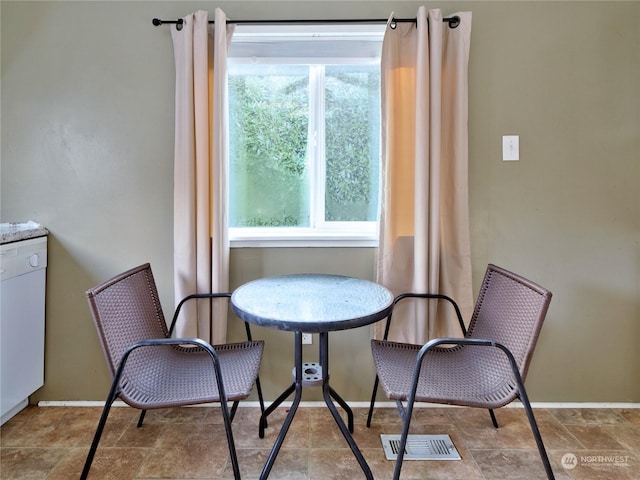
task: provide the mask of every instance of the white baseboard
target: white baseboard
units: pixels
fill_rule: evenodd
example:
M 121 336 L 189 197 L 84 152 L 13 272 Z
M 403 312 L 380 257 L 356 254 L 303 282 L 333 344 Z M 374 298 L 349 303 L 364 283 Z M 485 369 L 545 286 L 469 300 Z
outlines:
M 541 409 L 548 408 L 561 409 L 565 408 L 584 409 L 588 408 L 593 409 L 610 409 L 614 408 L 623 409 L 633 409 L 640 408 L 640 403 L 616 402 L 532 402 L 532 407 Z M 40 401 L 37 406 L 46 407 L 104 407 L 104 401 Z M 456 406 L 422 403 L 417 403 L 414 408 L 461 408 Z M 323 401 L 308 401 L 299 403 L 301 408 L 316 407 L 322 407 L 326 405 Z M 380 401 L 375 403 L 377 408 L 395 408 L 396 404 L 393 402 Z M 348 402 L 351 408 L 369 408 L 369 402 Z M 240 402 L 239 407 L 259 407 L 259 402 L 255 401 L 250 401 L 246 402 Z M 515 401 L 503 408 L 522 408 L 522 403 Z M 113 407 L 120 407 L 127 406 L 123 401 L 115 401 Z M 291 407 L 292 402 L 284 402 L 280 405 L 287 408 Z M 217 406 L 217 404 L 203 404 L 198 406 L 212 407 Z M 267 407 L 271 402 L 266 402 Z

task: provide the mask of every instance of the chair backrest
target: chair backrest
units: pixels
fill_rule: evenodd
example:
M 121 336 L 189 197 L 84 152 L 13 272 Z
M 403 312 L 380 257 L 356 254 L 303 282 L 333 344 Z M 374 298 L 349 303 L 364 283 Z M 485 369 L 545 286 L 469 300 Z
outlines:
M 150 265 L 147 263 L 129 270 L 87 291 L 86 294 L 102 348 L 112 376 L 114 375 L 120 358 L 129 346 L 141 340 L 155 338 L 165 338 L 169 336 Z
M 489 263 L 481 287 L 467 333 L 467 338 L 480 338 L 493 340 L 509 348 L 518 364 L 521 376 L 525 379 L 531 358 L 553 294 L 544 288 L 516 274 Z

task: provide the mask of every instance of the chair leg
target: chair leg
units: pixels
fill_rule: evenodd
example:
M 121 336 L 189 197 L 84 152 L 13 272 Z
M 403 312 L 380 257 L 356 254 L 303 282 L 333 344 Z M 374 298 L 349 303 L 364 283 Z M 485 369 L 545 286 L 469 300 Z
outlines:
M 87 456 L 83 470 L 80 477 L 80 480 L 86 480 L 92 464 L 102 434 L 112 405 L 118 395 L 116 392 L 116 387 L 118 379 L 115 379 L 113 383 L 101 415 L 89 452 Z
M 264 404 L 263 394 L 262 392 L 260 380 L 258 375 L 255 382 L 258 394 L 261 411 L 261 415 L 264 416 L 265 409 Z M 252 336 L 250 327 L 250 323 L 244 322 L 248 341 L 252 341 Z M 265 427 L 266 425 L 266 417 L 265 419 Z
M 256 380 L 256 387 L 258 395 L 261 412 L 261 415 L 264 414 L 265 409 L 264 404 L 264 399 L 261 387 L 261 385 L 259 377 L 257 377 Z
M 241 479 L 238 460 L 234 442 L 232 429 L 231 424 L 231 418 L 227 404 L 221 401 L 221 406 L 225 429 L 229 450 L 235 480 L 239 480 Z
M 518 395 L 523 405 L 529 421 L 534 438 L 548 478 L 548 480 L 555 480 L 554 474 L 551 467 L 548 456 L 541 437 L 524 385 L 516 360 L 510 350 L 505 346 L 499 343 L 492 342 L 488 345 L 501 349 L 509 361 L 513 375 L 516 381 Z
M 137 428 L 141 428 L 143 424 L 144 419 L 146 414 L 146 410 L 142 410 L 137 423 Z
M 500 427 L 499 426 L 494 412 L 493 409 L 489 409 L 489 412 L 493 425 L 496 429 Z
M 370 429 L 372 419 L 373 411 L 379 383 L 379 379 L 377 375 L 376 375 L 373 388 L 367 420 L 366 426 Z
M 534 416 L 533 411 L 525 391 L 523 385 L 519 385 L 519 390 L 520 394 L 519 396 L 528 418 L 539 452 L 542 461 L 547 475 L 548 480 L 555 480 L 555 477 L 551 467 L 549 459 L 545 448 Z
M 229 416 L 230 416 L 230 420 L 232 423 L 239 405 L 239 401 L 234 401 L 231 408 Z
M 507 350 L 506 347 L 501 347 L 509 359 L 518 389 L 518 396 L 524 408 L 529 421 L 532 432 L 537 445 L 538 450 L 546 472 L 548 480 L 556 480 L 545 448 L 541 436 L 536 420 L 525 389 L 523 381 L 514 358 L 510 351 Z
M 403 430 L 401 436 L 400 443 L 395 466 L 393 480 L 400 480 L 400 475 L 408 438 L 411 418 L 415 400 L 410 397 L 407 402 L 407 406 L 404 410 L 404 415 L 401 414 L 403 421 Z

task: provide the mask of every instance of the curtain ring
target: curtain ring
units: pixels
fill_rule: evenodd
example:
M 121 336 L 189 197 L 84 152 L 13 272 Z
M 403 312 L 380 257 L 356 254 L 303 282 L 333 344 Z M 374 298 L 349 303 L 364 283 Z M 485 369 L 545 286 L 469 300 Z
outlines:
M 449 20 L 449 26 L 451 29 L 455 29 L 456 28 L 460 25 L 461 21 L 460 17 L 459 16 L 455 16 L 450 19 Z
M 387 27 L 393 29 L 391 30 L 395 30 L 397 26 L 397 22 L 396 21 L 394 12 L 391 12 L 391 14 L 387 22 Z
M 184 19 L 183 18 L 179 18 L 176 23 L 176 29 L 179 31 L 181 31 L 183 27 L 184 21 Z

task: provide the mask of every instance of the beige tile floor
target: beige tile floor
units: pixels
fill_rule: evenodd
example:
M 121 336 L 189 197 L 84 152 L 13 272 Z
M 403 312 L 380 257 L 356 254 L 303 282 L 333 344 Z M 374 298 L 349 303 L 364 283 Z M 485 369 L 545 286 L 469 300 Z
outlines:
M 137 411 L 125 406 L 113 409 L 90 474 L 89 479 L 233 479 L 219 409 L 212 407 L 182 408 L 149 412 L 141 429 L 136 428 Z M 459 461 L 405 461 L 402 472 L 402 479 L 509 480 L 546 478 L 523 410 L 516 408 L 499 409 L 496 413 L 501 426 L 497 430 L 492 427 L 488 413 L 483 410 L 460 408 L 419 408 L 414 413 L 412 433 L 448 433 L 463 458 Z M 536 409 L 536 415 L 557 479 L 596 480 L 617 480 L 640 479 L 640 409 Z M 100 412 L 100 407 L 40 407 L 30 406 L 0 428 L 0 479 L 78 479 Z M 319 407 L 306 407 L 299 410 L 269 478 L 302 480 L 359 479 L 363 474 L 327 410 Z M 286 412 L 284 407 L 273 412 L 264 440 L 257 436 L 258 408 L 239 408 L 233 425 L 241 471 L 244 479 L 257 479 Z M 398 412 L 392 408 L 377 408 L 371 429 L 365 428 L 366 409 L 355 408 L 355 437 L 377 480 L 392 478 L 393 464 L 385 459 L 378 436 L 382 433 L 400 433 Z M 569 469 L 562 467 L 562 457 L 568 454 L 575 454 L 575 468 Z

